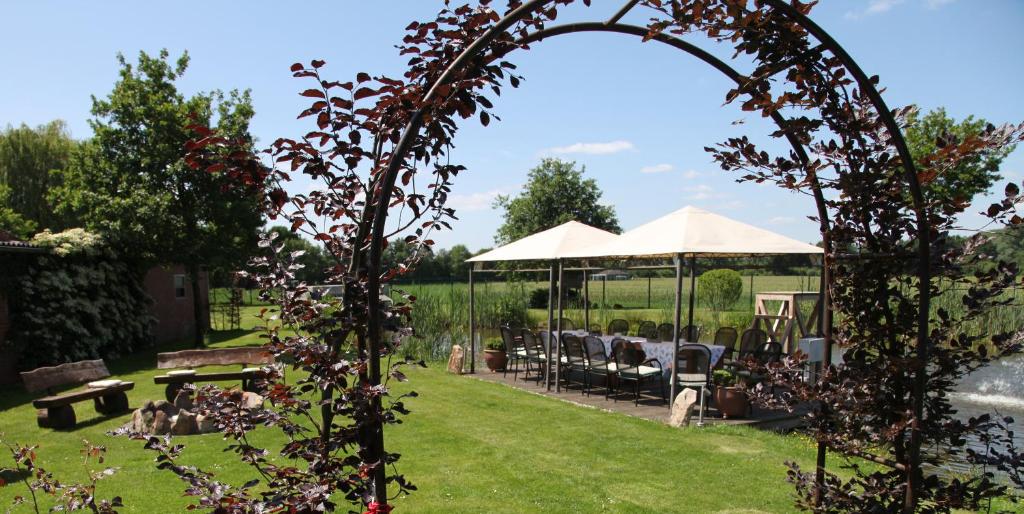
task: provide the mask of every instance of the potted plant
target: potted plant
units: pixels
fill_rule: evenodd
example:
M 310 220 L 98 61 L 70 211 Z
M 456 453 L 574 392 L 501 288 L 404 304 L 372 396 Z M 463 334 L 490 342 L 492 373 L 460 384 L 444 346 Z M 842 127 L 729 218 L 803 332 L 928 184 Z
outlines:
M 720 369 L 713 372 L 712 380 L 715 386 L 714 395 L 715 403 L 725 419 L 745 416 L 749 410 L 749 403 L 745 389 L 742 385 L 737 385 L 737 376 L 734 371 L 727 369 Z
M 502 341 L 500 339 L 487 342 L 484 356 L 485 363 L 489 370 L 493 372 L 500 370 L 504 370 L 508 362 L 508 358 Z

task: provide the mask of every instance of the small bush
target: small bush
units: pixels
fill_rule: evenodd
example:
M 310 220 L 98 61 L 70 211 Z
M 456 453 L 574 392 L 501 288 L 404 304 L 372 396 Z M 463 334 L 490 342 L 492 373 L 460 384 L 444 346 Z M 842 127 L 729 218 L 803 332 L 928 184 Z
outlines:
M 699 277 L 698 298 L 700 303 L 710 308 L 717 323 L 720 311 L 728 310 L 739 300 L 743 290 L 742 278 L 738 272 L 727 269 L 716 269 L 704 273 Z
M 536 288 L 531 291 L 529 298 L 529 308 L 538 309 L 545 309 L 548 307 L 549 291 L 545 288 Z

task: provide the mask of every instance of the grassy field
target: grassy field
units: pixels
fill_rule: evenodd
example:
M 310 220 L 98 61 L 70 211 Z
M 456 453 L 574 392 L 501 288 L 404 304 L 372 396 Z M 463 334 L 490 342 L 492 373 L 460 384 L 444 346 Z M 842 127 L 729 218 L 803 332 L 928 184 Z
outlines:
M 404 455 L 399 467 L 421 490 L 397 501 L 398 512 L 740 512 L 791 512 L 790 488 L 784 484 L 786 459 L 809 463 L 814 450 L 803 439 L 739 428 L 673 429 L 665 425 L 573 405 L 491 383 L 445 374 L 439 366 L 410 372 L 411 384 L 421 395 L 407 402 L 413 413 L 403 424 L 387 429 L 388 446 Z M 181 495 L 184 484 L 168 473 L 155 470 L 152 453 L 143 450 L 140 443 L 106 435 L 107 431 L 127 422 L 130 416 L 104 417 L 96 414 L 88 404 L 76 404 L 79 426 L 70 432 L 37 428 L 29 394 L 9 389 L 0 392 L 0 430 L 5 441 L 39 444 L 38 462 L 64 481 L 81 480 L 86 476 L 79 452 L 83 439 L 109 448 L 106 465 L 120 468 L 116 475 L 100 483 L 99 496 L 122 495 L 126 506 L 121 512 L 181 512 L 188 501 Z M 225 444 L 217 434 L 177 438 L 187 446 L 185 461 L 216 473 L 219 479 L 238 485 L 250 478 L 248 470 L 222 451 Z M 132 405 L 163 397 L 163 388 L 152 383 L 155 350 L 109 363 L 114 376 L 137 383 L 129 395 Z M 234 346 L 256 340 L 251 333 L 215 334 L 213 346 Z M 255 442 L 277 448 L 285 441 L 275 430 L 256 430 Z M 0 489 L 0 506 L 8 505 L 15 494 L 25 494 L 18 483 Z M 184 347 L 175 345 L 159 349 L 163 351 Z

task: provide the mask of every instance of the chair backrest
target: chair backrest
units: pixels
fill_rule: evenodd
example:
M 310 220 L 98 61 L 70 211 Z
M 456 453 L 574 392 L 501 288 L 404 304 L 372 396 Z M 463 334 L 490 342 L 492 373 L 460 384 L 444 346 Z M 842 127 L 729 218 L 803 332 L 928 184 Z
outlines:
M 522 346 L 521 341 L 518 341 L 511 327 L 507 325 L 502 325 L 499 330 L 501 334 L 502 340 L 506 353 L 511 355 Z
M 570 363 L 582 364 L 586 358 L 582 340 L 574 334 L 563 334 L 562 336 L 563 354 Z
M 678 379 L 685 382 L 700 382 L 709 383 L 711 376 L 711 351 L 707 346 L 700 344 L 688 343 L 680 345 L 677 357 L 676 368 Z
M 537 336 L 539 343 L 540 355 L 548 356 L 552 349 L 554 331 L 540 330 L 542 331 L 537 332 Z
M 103 360 L 91 360 L 63 364 L 56 366 L 38 368 L 34 370 L 20 373 L 21 378 L 26 390 L 31 393 L 42 391 L 65 385 L 77 385 L 109 377 L 110 374 Z
M 645 360 L 646 356 L 643 350 L 623 339 L 614 339 L 612 342 L 612 348 L 614 360 L 616 364 L 616 368 L 620 370 L 637 367 Z
M 673 341 L 674 325 L 670 323 L 662 323 L 657 326 L 657 338 L 661 341 Z
M 603 341 L 599 338 L 594 336 L 585 336 L 583 342 L 586 360 L 589 366 L 593 366 L 606 364 L 609 360 L 605 348 Z
M 682 327 L 680 333 L 680 339 L 689 342 L 695 343 L 699 342 L 701 335 L 702 330 L 700 326 L 696 325 L 687 325 Z
M 734 350 L 738 337 L 737 329 L 730 327 L 720 327 L 716 332 L 714 338 L 714 344 L 726 347 L 726 351 L 730 351 Z
M 575 325 L 573 321 L 567 318 L 561 318 L 561 331 L 571 331 L 576 330 Z M 555 320 L 556 325 L 550 328 L 553 330 L 556 330 L 558 326 L 557 324 L 558 320 Z
M 782 353 L 782 347 L 781 343 L 775 342 L 768 342 L 763 344 L 756 357 L 758 361 L 764 364 L 780 362 Z
M 624 319 L 613 319 L 609 324 L 607 333 L 610 335 L 629 335 L 629 322 Z
M 763 330 L 755 328 L 749 328 L 744 331 L 740 338 L 739 359 L 755 358 L 765 344 L 768 340 L 767 334 Z
M 527 356 L 532 357 L 538 357 L 546 354 L 540 341 L 536 335 L 529 329 L 522 329 L 520 333 Z
M 645 320 L 646 321 L 641 321 L 638 327 L 637 334 L 638 337 L 643 337 L 649 339 L 654 339 L 658 337 L 658 332 L 657 325 L 653 321 Z

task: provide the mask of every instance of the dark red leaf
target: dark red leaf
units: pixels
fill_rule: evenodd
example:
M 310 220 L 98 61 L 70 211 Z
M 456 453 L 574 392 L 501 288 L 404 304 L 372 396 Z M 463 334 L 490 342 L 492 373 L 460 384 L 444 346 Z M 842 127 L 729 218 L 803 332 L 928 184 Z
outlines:
M 304 65 L 300 63 L 295 63 L 290 67 L 290 71 L 295 72 L 300 71 L 304 69 Z
M 321 98 L 327 98 L 323 91 L 316 89 L 308 89 L 299 94 L 304 97 Z
M 324 65 L 325 63 L 326 65 L 325 61 L 321 60 L 314 60 L 310 62 L 314 69 L 318 69 Z

